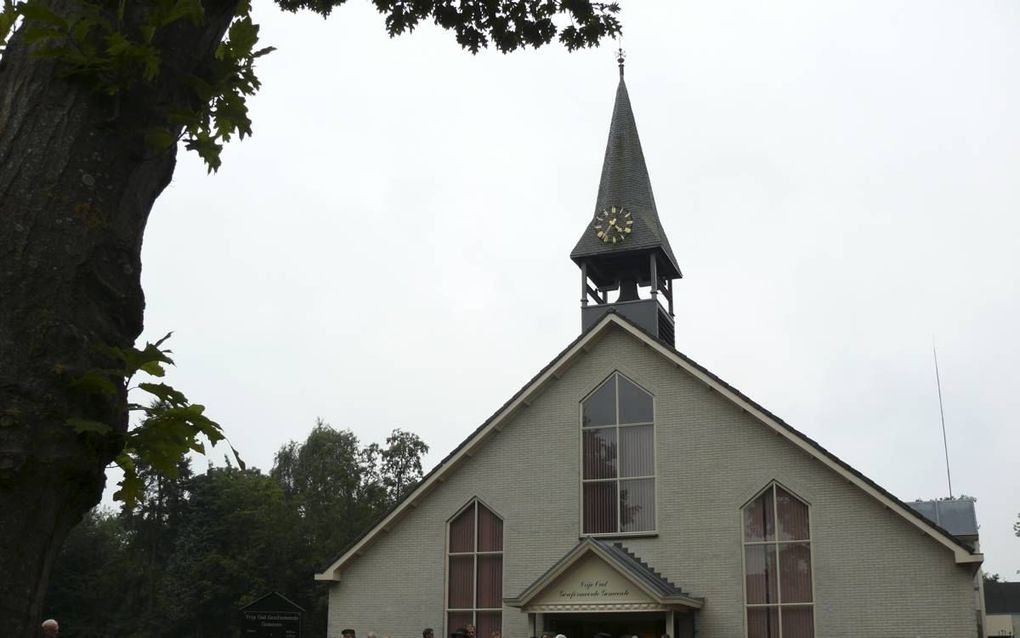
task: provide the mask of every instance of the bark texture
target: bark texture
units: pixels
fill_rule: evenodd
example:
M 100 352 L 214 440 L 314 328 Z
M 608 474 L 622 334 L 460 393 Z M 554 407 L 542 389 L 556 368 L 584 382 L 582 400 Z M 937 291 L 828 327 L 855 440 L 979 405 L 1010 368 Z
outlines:
M 187 99 L 185 91 L 164 73 L 153 87 L 115 101 L 65 77 L 59 62 L 36 57 L 20 31 L 13 36 L 0 62 L 0 637 L 26 638 L 37 634 L 51 566 L 68 532 L 102 496 L 106 468 L 119 451 L 128 425 L 123 384 L 115 397 L 74 392 L 68 383 L 85 370 L 110 366 L 94 348 L 99 344 L 130 347 L 142 330 L 144 298 L 140 282 L 142 237 L 153 202 L 173 177 L 175 150 L 152 154 L 143 143 L 146 130 L 163 122 L 165 106 Z M 176 23 L 160 36 L 163 64 L 202 76 L 236 9 L 236 1 L 209 0 L 204 24 Z M 65 422 L 71 416 L 97 420 L 114 427 L 114 435 L 76 434 Z M 73 0 L 51 0 L 51 9 L 65 16 L 74 6 Z

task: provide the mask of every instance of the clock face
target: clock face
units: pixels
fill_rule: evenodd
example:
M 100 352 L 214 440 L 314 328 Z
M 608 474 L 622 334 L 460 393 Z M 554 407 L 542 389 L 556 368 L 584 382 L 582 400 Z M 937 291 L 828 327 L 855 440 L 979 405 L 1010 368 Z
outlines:
M 609 244 L 616 244 L 625 240 L 632 231 L 633 221 L 631 213 L 620 207 L 614 206 L 603 210 L 595 216 L 594 229 L 597 237 L 603 242 Z

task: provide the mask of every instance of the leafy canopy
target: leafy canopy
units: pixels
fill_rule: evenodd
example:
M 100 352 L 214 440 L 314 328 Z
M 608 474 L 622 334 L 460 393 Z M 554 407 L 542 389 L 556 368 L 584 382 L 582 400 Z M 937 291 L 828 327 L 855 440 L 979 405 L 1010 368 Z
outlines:
M 58 59 L 66 77 L 110 98 L 115 113 L 131 104 L 158 104 L 170 85 L 181 98 L 160 106 L 162 120 L 143 131 L 150 152 L 166 152 L 181 140 L 188 149 L 197 152 L 212 172 L 220 168 L 222 146 L 236 135 L 242 139 L 252 133 L 246 100 L 261 87 L 254 68 L 256 59 L 273 51 L 273 47 L 257 47 L 259 28 L 252 20 L 250 0 L 237 0 L 233 20 L 212 59 L 200 72 L 182 72 L 172 62 L 170 33 L 182 23 L 201 26 L 209 0 L 146 0 L 129 4 L 126 0 L 81 0 L 63 14 L 52 9 L 49 0 L 4 0 L 0 16 L 0 52 L 20 19 L 24 43 L 37 45 L 36 55 Z M 491 46 L 504 53 L 548 44 L 555 38 L 569 50 L 595 46 L 604 38 L 620 34 L 619 5 L 585 0 L 373 0 L 378 11 L 385 16 L 386 28 L 391 37 L 406 33 L 429 21 L 455 33 L 458 44 L 474 53 Z M 326 16 L 347 0 L 275 0 L 282 9 L 292 12 L 307 10 Z

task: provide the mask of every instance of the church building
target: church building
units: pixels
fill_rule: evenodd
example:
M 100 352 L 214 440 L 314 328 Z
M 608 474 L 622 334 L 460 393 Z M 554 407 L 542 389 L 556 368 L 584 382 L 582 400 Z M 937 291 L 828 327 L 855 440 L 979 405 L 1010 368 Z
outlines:
M 581 333 L 438 465 L 407 496 L 315 578 L 329 583 L 328 638 L 348 627 L 403 638 L 416 638 L 428 626 L 440 637 L 473 623 L 478 637 L 529 638 L 548 630 L 574 638 L 593 638 L 597 633 L 645 638 L 794 638 L 979 637 L 981 614 L 975 603 L 975 577 L 983 560 L 973 539 L 954 536 L 674 347 L 674 285 L 682 272 L 659 219 L 620 60 L 620 76 L 595 208 L 570 256 L 580 270 Z

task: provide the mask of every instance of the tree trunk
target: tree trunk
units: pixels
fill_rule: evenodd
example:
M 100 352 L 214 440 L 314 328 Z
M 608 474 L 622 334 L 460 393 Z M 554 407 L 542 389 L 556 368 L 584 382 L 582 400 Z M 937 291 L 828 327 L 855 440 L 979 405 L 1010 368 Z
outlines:
M 0 637 L 25 638 L 37 635 L 51 566 L 67 534 L 100 499 L 105 483 L 105 470 L 123 446 L 123 436 L 128 426 L 123 382 L 114 396 L 76 393 L 69 382 L 85 370 L 110 367 L 96 345 L 131 346 L 142 330 L 144 299 L 140 281 L 142 237 L 153 202 L 170 181 L 175 165 L 175 149 L 153 155 L 145 146 L 144 135 L 151 126 L 166 124 L 162 108 L 185 100 L 186 92 L 163 73 L 141 101 L 127 95 L 118 104 L 88 87 L 65 78 L 57 61 L 35 57 L 22 29 L 11 38 L 0 62 Z M 165 66 L 202 76 L 235 11 L 237 0 L 206 0 L 206 20 L 199 26 L 180 20 L 158 36 Z M 65 422 L 70 416 L 92 419 L 111 425 L 113 435 L 76 434 Z M 51 0 L 53 11 L 66 16 L 75 0 Z

